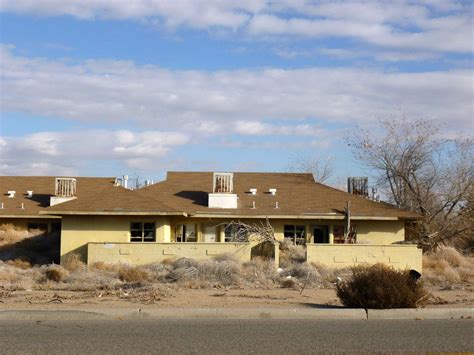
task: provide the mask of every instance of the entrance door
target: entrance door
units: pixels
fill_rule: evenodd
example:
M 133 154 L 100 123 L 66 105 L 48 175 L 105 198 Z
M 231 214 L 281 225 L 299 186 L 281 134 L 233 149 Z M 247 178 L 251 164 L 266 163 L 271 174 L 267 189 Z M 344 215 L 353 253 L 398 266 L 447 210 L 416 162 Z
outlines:
M 204 242 L 208 243 L 212 243 L 216 242 L 216 227 L 214 226 L 205 226 L 204 229 Z
M 329 243 L 329 226 L 319 225 L 321 226 L 313 226 L 313 233 L 314 243 Z

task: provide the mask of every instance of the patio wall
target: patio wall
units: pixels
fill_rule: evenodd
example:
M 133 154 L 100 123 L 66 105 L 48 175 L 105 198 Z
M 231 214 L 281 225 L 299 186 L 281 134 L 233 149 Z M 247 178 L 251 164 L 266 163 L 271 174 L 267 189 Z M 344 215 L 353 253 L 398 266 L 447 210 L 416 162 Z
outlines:
M 90 265 L 96 262 L 115 263 L 121 262 L 136 265 L 146 264 L 156 262 L 160 262 L 166 259 L 185 257 L 201 260 L 208 259 L 220 254 L 229 254 L 243 262 L 249 261 L 251 256 L 251 247 L 250 243 L 87 243 L 87 264 Z
M 338 268 L 349 267 L 359 265 L 372 265 L 378 263 L 384 263 L 398 269 L 414 269 L 421 273 L 422 269 L 422 251 L 414 245 L 385 245 L 329 244 L 307 244 L 307 261 L 312 262 L 319 263 L 332 268 Z

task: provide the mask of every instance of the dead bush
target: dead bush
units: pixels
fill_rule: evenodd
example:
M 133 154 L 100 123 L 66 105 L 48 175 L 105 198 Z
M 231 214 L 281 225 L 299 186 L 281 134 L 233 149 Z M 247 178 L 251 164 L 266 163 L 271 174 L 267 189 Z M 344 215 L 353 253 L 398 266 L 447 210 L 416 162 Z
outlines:
M 352 308 L 377 309 L 404 308 L 417 308 L 426 297 L 422 282 L 417 282 L 411 278 L 408 270 L 404 271 L 398 271 L 381 264 L 377 264 L 370 267 L 354 267 L 352 270 L 352 275 L 350 279 L 346 281 L 338 283 L 336 287 L 337 294 L 343 305 Z
M 58 265 L 52 264 L 53 265 L 47 266 L 44 270 L 44 274 L 47 280 L 58 282 L 62 281 L 64 277 L 68 275 L 68 271 L 62 267 Z
M 5 261 L 5 264 L 18 268 L 23 269 L 23 270 L 30 269 L 32 266 L 30 262 L 24 258 L 17 258 L 17 259 Z
M 125 282 L 144 282 L 149 281 L 150 277 L 149 273 L 145 270 L 139 267 L 133 266 L 123 265 L 118 271 L 118 275 L 119 279 Z
M 294 264 L 283 272 L 282 271 L 282 276 L 287 275 L 299 279 L 297 280 L 308 285 L 321 285 L 323 280 L 321 276 L 315 267 L 305 262 L 300 264 Z
M 280 281 L 280 286 L 283 288 L 294 288 L 296 287 L 296 283 L 294 279 L 290 277 L 289 278 L 285 278 Z
M 26 230 L 24 229 L 18 228 L 16 227 L 12 224 L 3 224 L 1 225 L 0 226 L 0 246 L 8 245 L 16 243 L 30 236 Z
M 81 269 L 85 268 L 85 264 L 82 260 L 79 254 L 70 254 L 68 255 L 67 255 L 63 262 L 61 264 L 65 269 L 72 272 Z
M 423 256 L 423 280 L 427 283 L 433 285 L 455 285 L 463 282 L 468 283 L 474 283 L 474 258 L 464 256 L 455 249 L 451 247 L 446 247 L 442 248 L 439 248 L 437 252 L 432 252 Z
M 229 286 L 237 283 L 239 279 L 240 275 L 240 264 L 233 259 L 229 258 L 219 258 L 221 259 L 207 260 L 201 262 L 198 266 L 198 275 L 199 279 L 207 281 L 213 283 L 217 283 L 224 286 Z
M 289 240 L 284 240 L 280 245 L 280 267 L 288 267 L 292 265 L 290 264 L 297 263 L 302 263 L 306 261 L 306 247 L 301 245 L 293 245 Z
M 256 258 L 252 260 L 243 264 L 241 273 L 243 280 L 248 287 L 252 287 L 261 288 L 261 287 L 268 288 L 274 287 L 278 281 L 281 276 L 278 274 L 273 261 L 260 258 Z

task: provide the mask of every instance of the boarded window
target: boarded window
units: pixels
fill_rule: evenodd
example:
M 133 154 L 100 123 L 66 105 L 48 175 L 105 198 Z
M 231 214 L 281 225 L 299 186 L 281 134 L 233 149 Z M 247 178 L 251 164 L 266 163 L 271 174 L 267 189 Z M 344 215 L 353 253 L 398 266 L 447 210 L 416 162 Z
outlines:
M 156 224 L 154 223 L 132 222 L 130 225 L 130 242 L 156 242 Z
M 284 228 L 284 238 L 291 241 L 293 244 L 300 245 L 304 245 L 306 241 L 305 225 L 285 225 Z

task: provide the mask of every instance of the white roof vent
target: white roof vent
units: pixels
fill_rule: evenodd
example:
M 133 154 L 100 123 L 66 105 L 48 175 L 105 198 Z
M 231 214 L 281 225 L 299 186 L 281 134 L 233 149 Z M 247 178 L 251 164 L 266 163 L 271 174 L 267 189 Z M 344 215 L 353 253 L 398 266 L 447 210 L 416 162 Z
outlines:
M 257 188 L 250 188 L 249 190 L 252 195 L 256 195 L 257 193 Z
M 33 191 L 31 190 L 26 191 L 27 193 L 27 197 L 30 198 L 33 196 Z
M 12 190 L 7 192 L 8 193 L 8 197 L 10 198 L 14 198 L 16 193 L 16 192 L 15 190 Z
M 269 191 L 270 194 L 275 195 L 276 195 L 277 189 L 275 188 L 270 188 Z

